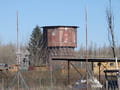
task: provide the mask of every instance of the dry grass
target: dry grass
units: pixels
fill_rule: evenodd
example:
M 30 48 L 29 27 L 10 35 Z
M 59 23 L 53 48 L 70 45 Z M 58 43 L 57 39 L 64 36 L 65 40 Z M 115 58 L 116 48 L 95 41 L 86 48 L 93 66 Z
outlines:
M 30 89 L 31 90 L 50 90 L 50 71 L 25 71 L 21 72 L 22 75 L 28 85 Z M 78 80 L 80 77 L 81 76 L 77 73 L 75 73 L 75 72 L 70 75 L 71 86 L 69 87 L 68 86 L 68 81 L 67 74 L 62 74 L 61 71 L 53 71 L 53 79 L 52 84 L 53 82 L 53 89 L 51 90 L 71 90 L 73 89 L 70 87 L 75 86 L 74 85 L 77 79 Z M 11 81 L 13 78 L 15 74 L 16 73 L 6 73 L 6 77 L 4 78 L 4 82 L 5 82 L 4 86 L 7 90 L 9 83 L 10 85 Z M 12 87 L 11 87 L 12 89 L 10 90 L 17 90 L 17 80 L 16 80 Z M 26 90 L 24 85 L 22 84 L 20 84 L 20 89 L 18 90 Z

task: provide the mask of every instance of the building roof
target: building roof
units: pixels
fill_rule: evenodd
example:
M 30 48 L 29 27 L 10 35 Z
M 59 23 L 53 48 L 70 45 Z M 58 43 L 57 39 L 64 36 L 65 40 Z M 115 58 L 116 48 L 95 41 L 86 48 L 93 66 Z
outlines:
M 69 27 L 76 28 L 80 28 L 77 26 L 68 26 L 62 25 L 58 25 L 56 26 L 44 26 L 41 28 L 51 28 L 64 27 Z
M 115 58 L 88 58 L 88 62 L 115 62 L 116 61 Z M 86 62 L 86 58 L 68 58 L 64 57 L 66 58 L 58 57 L 53 57 L 52 60 L 56 60 L 57 62 L 57 60 L 62 61 L 79 61 Z M 120 58 L 118 58 L 117 61 L 120 62 Z

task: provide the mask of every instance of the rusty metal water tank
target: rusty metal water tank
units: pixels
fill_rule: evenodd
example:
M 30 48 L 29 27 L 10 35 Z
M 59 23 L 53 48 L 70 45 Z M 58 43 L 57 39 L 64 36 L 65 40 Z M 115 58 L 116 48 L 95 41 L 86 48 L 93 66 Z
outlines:
M 47 47 L 70 47 L 74 48 L 77 47 L 77 26 L 44 26 L 43 29 L 43 38 L 45 43 L 47 43 Z

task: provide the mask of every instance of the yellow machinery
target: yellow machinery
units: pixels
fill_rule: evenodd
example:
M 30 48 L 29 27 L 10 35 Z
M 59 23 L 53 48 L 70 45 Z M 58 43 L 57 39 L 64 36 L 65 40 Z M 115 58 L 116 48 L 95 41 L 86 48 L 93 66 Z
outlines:
M 112 62 L 100 62 L 102 63 L 98 62 L 94 62 L 94 74 L 97 75 L 99 74 L 99 70 L 100 70 L 100 74 L 103 75 L 104 75 L 104 70 L 115 70 L 116 68 L 116 63 L 114 62 L 110 63 Z M 120 66 L 119 62 L 118 65 L 119 66 Z
M 13 72 L 17 72 L 18 70 L 18 65 L 12 64 L 10 65 L 8 65 L 8 71 Z
M 8 64 L 0 63 L 0 71 L 3 72 L 8 71 L 13 72 L 17 72 L 18 70 L 18 65 L 13 64 L 9 65 Z

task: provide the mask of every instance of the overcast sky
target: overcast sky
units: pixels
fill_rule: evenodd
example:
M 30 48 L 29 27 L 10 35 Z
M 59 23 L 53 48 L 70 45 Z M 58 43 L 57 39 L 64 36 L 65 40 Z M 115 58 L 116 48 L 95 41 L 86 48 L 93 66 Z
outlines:
M 16 42 L 16 12 L 18 9 L 19 13 L 19 23 L 20 39 L 21 43 L 25 44 L 26 43 L 29 41 L 30 34 L 32 33 L 33 27 L 34 29 L 36 25 L 42 26 L 53 25 L 66 25 L 79 26 L 77 33 L 78 43 L 78 49 L 81 44 L 84 46 L 85 46 L 85 7 L 87 4 L 88 8 L 88 36 L 89 44 L 92 42 L 97 44 L 97 46 L 103 46 L 104 44 L 109 45 L 108 38 L 107 26 L 106 19 L 106 9 L 108 6 L 109 5 L 108 0 L 0 0 L 0 39 L 4 45 L 5 44 L 10 43 L 10 42 L 15 44 Z M 119 41 L 120 35 L 120 0 L 112 0 L 112 7 L 114 16 L 115 32 L 115 38 L 118 46 L 119 44 L 120 46 L 120 39 Z

